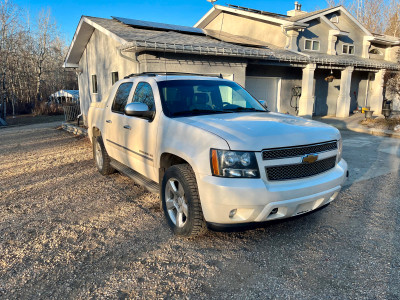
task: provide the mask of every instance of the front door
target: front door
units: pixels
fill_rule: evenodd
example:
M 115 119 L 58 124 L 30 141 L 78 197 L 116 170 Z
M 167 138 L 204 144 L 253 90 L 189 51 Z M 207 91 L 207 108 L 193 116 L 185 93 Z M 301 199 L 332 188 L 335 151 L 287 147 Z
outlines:
M 155 181 L 158 181 L 158 175 L 154 168 L 155 161 L 156 157 L 155 152 L 156 148 L 157 126 L 156 120 L 150 120 L 132 116 L 127 116 L 124 120 L 125 123 L 123 127 L 124 135 L 124 146 L 127 150 L 128 166 L 138 172 Z M 148 106 L 150 111 L 156 111 L 153 90 L 149 82 L 139 82 L 136 86 L 132 101 L 144 103 Z
M 114 98 L 112 104 L 108 104 L 106 108 L 106 118 L 104 128 L 103 137 L 103 141 L 106 148 L 108 154 L 114 159 L 122 163 L 126 164 L 126 150 L 123 146 L 124 141 L 123 132 L 123 126 L 125 125 L 127 116 L 124 113 L 124 109 L 127 102 L 133 86 L 133 82 L 124 82 L 126 83 L 121 83 L 117 90 Z

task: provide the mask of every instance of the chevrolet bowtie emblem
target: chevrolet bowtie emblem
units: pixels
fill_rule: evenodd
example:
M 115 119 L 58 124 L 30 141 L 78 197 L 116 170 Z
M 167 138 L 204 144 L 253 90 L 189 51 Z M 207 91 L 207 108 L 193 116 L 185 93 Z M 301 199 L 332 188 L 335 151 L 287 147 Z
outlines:
M 302 162 L 303 163 L 308 164 L 313 163 L 318 160 L 318 155 L 316 154 L 309 154 L 304 156 L 303 155 Z

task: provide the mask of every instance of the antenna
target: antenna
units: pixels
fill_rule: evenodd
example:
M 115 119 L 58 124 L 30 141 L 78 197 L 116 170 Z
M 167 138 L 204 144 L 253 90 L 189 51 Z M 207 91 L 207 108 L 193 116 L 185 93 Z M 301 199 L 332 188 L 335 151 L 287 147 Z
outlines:
M 356 17 L 358 21 L 362 22 L 364 20 L 361 20 L 363 16 L 363 0 L 358 0 L 357 3 L 357 12 Z
M 214 6 L 214 3 L 218 0 L 206 0 L 209 2 Z

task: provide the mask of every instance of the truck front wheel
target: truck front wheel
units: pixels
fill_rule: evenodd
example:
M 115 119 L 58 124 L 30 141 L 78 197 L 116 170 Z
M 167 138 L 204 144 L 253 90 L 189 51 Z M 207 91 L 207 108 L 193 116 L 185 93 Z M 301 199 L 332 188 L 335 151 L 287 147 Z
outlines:
M 163 210 L 169 225 L 176 235 L 187 236 L 193 236 L 200 235 L 206 232 L 207 228 L 203 215 L 195 176 L 191 167 L 187 164 L 179 164 L 168 168 L 163 177 L 161 194 Z
M 103 175 L 107 175 L 111 174 L 115 172 L 115 170 L 110 164 L 111 160 L 107 153 L 101 136 L 98 136 L 93 138 L 93 154 L 95 163 L 99 172 Z

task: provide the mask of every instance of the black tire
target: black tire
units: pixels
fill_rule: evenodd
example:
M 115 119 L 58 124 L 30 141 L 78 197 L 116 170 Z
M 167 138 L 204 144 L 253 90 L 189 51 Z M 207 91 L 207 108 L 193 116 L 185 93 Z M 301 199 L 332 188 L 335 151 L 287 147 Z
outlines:
M 163 177 L 161 189 L 161 193 L 162 207 L 169 226 L 176 235 L 183 236 L 197 236 L 203 234 L 208 230 L 203 215 L 195 175 L 191 167 L 187 164 L 179 164 L 168 168 Z M 177 215 L 179 214 L 177 206 L 174 206 L 171 210 L 171 197 L 176 195 L 172 190 L 171 186 L 167 187 L 171 182 L 175 182 L 175 187 L 184 192 L 183 197 L 181 197 L 182 205 L 178 207 L 184 207 L 183 201 L 186 204 L 185 209 L 181 209 L 182 212 L 185 211 L 189 214 L 187 216 L 183 213 L 185 223 L 180 226 L 177 225 L 179 217 L 171 217 L 175 210 Z M 167 210 L 167 200 L 169 204 Z M 169 195 L 166 195 L 166 191 Z
M 93 155 L 94 161 L 99 172 L 103 175 L 107 175 L 111 174 L 115 172 L 115 169 L 110 165 L 111 159 L 108 155 L 106 150 L 101 136 L 98 136 L 93 138 Z

